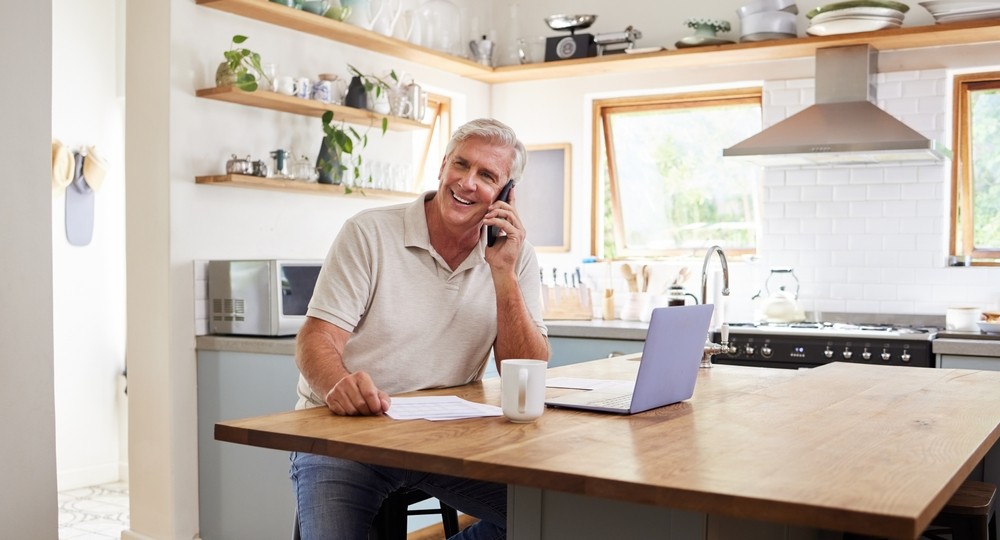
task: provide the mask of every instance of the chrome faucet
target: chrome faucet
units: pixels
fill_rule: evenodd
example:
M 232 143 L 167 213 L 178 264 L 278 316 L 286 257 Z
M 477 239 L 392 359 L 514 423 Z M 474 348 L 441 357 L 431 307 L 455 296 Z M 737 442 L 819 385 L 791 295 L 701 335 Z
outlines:
M 711 358 L 717 354 L 736 354 L 736 347 L 729 345 L 729 328 L 727 323 L 723 322 L 721 329 L 721 343 L 717 344 L 711 341 L 711 329 L 708 333 L 700 366 L 702 368 L 712 368 Z M 718 253 L 723 273 L 723 287 L 721 294 L 726 297 L 730 294 L 729 285 L 729 273 L 727 260 L 721 246 L 714 245 L 708 249 L 703 262 L 701 284 L 701 298 L 702 304 L 707 304 L 707 266 L 713 254 Z

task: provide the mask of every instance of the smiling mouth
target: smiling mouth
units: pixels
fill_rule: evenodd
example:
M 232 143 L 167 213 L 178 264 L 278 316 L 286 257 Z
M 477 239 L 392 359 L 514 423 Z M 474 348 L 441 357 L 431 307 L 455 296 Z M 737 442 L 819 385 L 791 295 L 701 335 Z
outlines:
M 452 192 L 452 196 L 454 200 L 464 205 L 469 206 L 474 204 L 474 202 L 472 201 L 467 200 L 460 197 L 453 191 Z

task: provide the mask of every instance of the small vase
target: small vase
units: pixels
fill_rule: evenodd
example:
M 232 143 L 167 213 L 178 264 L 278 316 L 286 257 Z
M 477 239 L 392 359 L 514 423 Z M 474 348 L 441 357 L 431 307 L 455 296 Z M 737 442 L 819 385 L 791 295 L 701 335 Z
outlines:
M 235 85 L 237 79 L 236 74 L 229 69 L 228 63 L 224 61 L 218 67 L 215 76 L 216 87 L 230 86 Z
M 334 157 L 330 150 L 326 136 L 321 140 L 321 146 L 316 159 L 316 168 L 318 175 L 318 183 L 325 184 L 340 185 L 342 181 L 343 172 L 340 167 L 340 160 Z
M 359 76 L 355 76 L 351 79 L 344 102 L 345 106 L 361 109 L 367 109 L 367 97 L 363 82 Z

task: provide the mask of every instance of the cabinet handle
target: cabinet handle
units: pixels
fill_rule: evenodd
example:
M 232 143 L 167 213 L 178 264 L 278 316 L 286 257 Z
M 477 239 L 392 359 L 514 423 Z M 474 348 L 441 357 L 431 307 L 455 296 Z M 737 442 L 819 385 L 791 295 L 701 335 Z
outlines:
M 608 354 L 607 358 L 612 358 L 618 356 L 623 356 L 626 354 L 625 353 L 618 351 L 613 351 Z

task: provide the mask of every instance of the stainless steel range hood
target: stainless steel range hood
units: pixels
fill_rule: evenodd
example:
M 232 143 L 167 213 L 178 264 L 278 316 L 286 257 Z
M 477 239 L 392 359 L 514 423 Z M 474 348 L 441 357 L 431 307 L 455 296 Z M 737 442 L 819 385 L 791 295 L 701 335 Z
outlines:
M 737 158 L 767 166 L 793 166 L 848 165 L 909 162 L 935 162 L 943 159 L 935 143 L 874 105 L 876 92 L 875 79 L 878 51 L 865 44 L 839 47 L 821 48 L 816 51 L 816 104 L 723 151 L 724 156 Z

